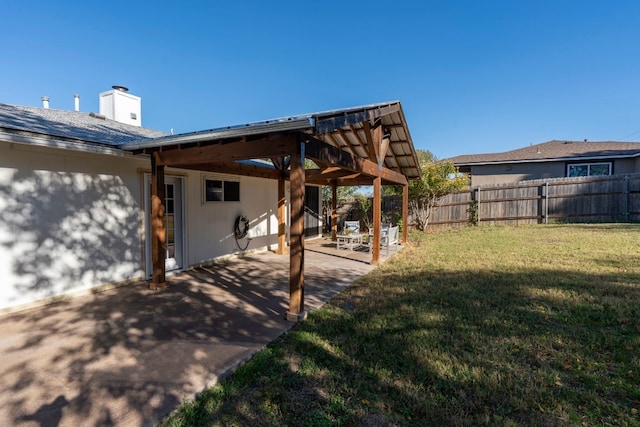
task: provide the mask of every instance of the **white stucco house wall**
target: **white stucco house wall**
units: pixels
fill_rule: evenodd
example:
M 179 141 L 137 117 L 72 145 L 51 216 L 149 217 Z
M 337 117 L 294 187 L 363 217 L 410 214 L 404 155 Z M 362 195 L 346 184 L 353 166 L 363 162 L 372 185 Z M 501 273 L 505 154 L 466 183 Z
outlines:
M 140 99 L 119 88 L 100 94 L 101 110 L 99 114 L 0 104 L 0 278 L 0 314 L 48 302 L 56 298 L 84 293 L 95 289 L 149 278 L 151 274 L 149 240 L 149 156 L 131 154 L 118 148 L 125 143 L 161 137 L 165 134 L 141 126 Z M 244 251 L 267 250 L 278 244 L 277 181 L 253 177 L 166 168 L 167 270 L 179 271 Z M 236 240 L 233 231 L 235 219 L 242 213 L 250 220 L 249 239 Z

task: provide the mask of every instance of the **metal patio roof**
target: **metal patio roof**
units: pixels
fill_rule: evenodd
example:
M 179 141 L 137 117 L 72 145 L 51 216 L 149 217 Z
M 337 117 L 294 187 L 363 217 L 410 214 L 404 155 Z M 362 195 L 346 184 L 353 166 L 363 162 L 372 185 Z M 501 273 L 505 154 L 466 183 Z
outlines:
M 400 101 L 387 102 L 285 117 L 201 131 L 186 133 L 130 142 L 120 145 L 121 149 L 134 152 L 146 152 L 220 142 L 227 140 L 278 133 L 301 132 L 313 135 L 324 142 L 358 157 L 368 159 L 372 157 L 371 149 L 371 127 L 378 124 L 382 125 L 389 138 L 389 145 L 384 162 L 386 168 L 402 174 L 411 179 L 420 177 L 420 170 L 418 161 Z

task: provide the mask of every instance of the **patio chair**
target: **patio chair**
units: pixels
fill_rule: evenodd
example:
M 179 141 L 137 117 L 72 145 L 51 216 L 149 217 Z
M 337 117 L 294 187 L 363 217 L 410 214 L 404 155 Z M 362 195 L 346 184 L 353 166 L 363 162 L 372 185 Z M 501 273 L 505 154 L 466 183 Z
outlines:
M 359 221 L 345 221 L 344 224 L 343 231 L 346 235 L 348 233 L 355 234 L 359 234 L 360 232 L 360 225 Z
M 395 249 L 397 252 L 399 241 L 399 226 L 389 227 L 388 231 L 381 236 L 381 246 L 386 248 L 387 256 L 389 256 L 389 249 L 391 245 L 395 245 Z
M 382 224 L 381 229 L 380 246 L 387 249 L 386 254 L 389 257 L 389 249 L 391 245 L 395 245 L 396 251 L 399 244 L 399 226 L 392 227 L 388 224 Z M 369 235 L 369 252 L 373 251 L 372 250 L 373 237 L 371 233 Z

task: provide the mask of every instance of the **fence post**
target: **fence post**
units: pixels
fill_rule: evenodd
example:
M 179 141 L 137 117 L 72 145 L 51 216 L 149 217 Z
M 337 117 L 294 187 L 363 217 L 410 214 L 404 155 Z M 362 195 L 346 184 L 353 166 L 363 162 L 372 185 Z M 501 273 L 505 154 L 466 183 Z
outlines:
M 544 219 L 544 224 L 548 224 L 549 201 L 549 184 L 548 182 L 544 182 L 544 190 L 543 188 L 544 196 L 544 213 L 543 211 Z
M 629 210 L 630 202 L 630 192 L 629 185 L 630 187 L 629 179 L 629 175 L 625 174 L 624 177 L 624 186 L 623 209 L 623 217 L 625 222 L 629 222 L 630 208 Z
M 476 225 L 479 226 L 480 224 L 481 219 L 480 212 L 480 194 L 481 188 L 477 187 L 475 191 L 475 201 L 477 209 L 476 220 Z

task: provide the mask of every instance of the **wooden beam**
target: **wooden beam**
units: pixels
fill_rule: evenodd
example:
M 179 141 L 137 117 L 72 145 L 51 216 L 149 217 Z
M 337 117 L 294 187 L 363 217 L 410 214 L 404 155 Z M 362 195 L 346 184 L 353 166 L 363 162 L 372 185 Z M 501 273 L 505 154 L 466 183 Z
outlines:
M 357 177 L 347 177 L 343 178 L 335 179 L 338 187 L 347 186 L 369 186 L 373 185 L 373 177 L 366 176 L 362 175 L 358 175 Z M 329 185 L 326 179 L 311 179 L 307 178 L 306 180 L 307 184 L 324 185 Z
M 358 178 L 361 174 L 339 168 L 335 168 L 338 170 L 331 170 L 329 171 L 325 169 L 321 170 L 316 169 L 314 170 L 306 170 L 306 179 L 309 181 L 320 182 L 324 181 L 324 185 L 327 185 L 328 182 L 335 179 L 343 179 Z M 334 169 L 333 167 L 328 169 Z
M 158 164 L 166 166 L 171 166 L 208 163 L 215 162 L 219 163 L 232 161 L 262 158 L 283 157 L 296 150 L 297 134 L 279 134 L 250 141 L 238 141 L 226 143 L 219 143 L 198 147 L 179 149 L 174 149 L 158 152 Z
M 379 168 L 382 168 L 384 164 L 390 144 L 390 135 L 384 133 L 384 129 L 381 142 L 380 151 L 378 158 L 378 164 Z
M 335 180 L 331 184 L 332 205 L 331 218 L 331 237 L 333 241 L 337 240 L 337 225 L 338 220 L 337 211 L 337 202 L 338 204 L 337 195 L 337 184 Z
M 282 172 L 287 170 L 289 167 L 289 163 L 290 159 L 289 156 L 284 157 L 283 156 L 279 157 L 272 157 L 271 160 L 274 166 L 277 170 Z
M 403 185 L 402 206 L 402 239 L 401 243 L 406 245 L 407 241 L 407 236 L 408 232 L 407 231 L 409 226 L 408 221 L 408 185 Z
M 284 255 L 288 254 L 288 249 L 286 245 L 286 208 L 285 185 L 285 177 L 283 172 L 282 175 L 278 180 L 278 208 L 277 212 L 278 226 L 278 247 L 275 254 Z
M 383 165 L 384 157 L 384 153 L 382 152 L 383 130 L 382 126 L 379 125 L 373 128 L 373 138 L 372 145 L 374 153 L 374 159 L 371 161 L 375 161 L 377 165 L 379 170 L 381 170 Z
M 285 157 L 281 156 L 279 157 L 272 157 L 271 160 L 272 163 L 276 169 L 280 171 L 284 170 L 284 161 Z
M 350 128 L 355 137 L 358 141 L 359 144 L 363 149 L 367 156 L 370 156 L 369 149 L 369 148 L 366 142 L 360 136 L 358 132 L 358 129 L 355 128 L 355 126 L 350 126 Z
M 363 125 L 365 136 L 368 156 L 371 161 L 377 162 L 376 154 L 374 147 L 374 139 L 373 134 L 370 123 L 367 120 Z
M 394 144 L 395 146 L 395 140 L 393 144 L 392 145 L 390 141 L 389 144 L 389 148 L 391 148 L 387 150 L 387 154 L 391 153 L 390 154 L 391 156 L 394 160 L 396 164 L 399 169 L 402 169 L 402 167 L 399 162 L 398 157 L 393 149 Z M 390 140 L 390 134 L 389 136 L 389 142 Z
M 343 139 L 351 152 L 354 156 L 359 156 L 359 155 L 355 149 L 355 148 L 349 139 L 346 133 L 343 129 L 338 129 L 337 131 Z
M 373 177 L 380 176 L 386 181 L 401 185 L 405 185 L 407 181 L 406 177 L 399 173 L 383 167 L 380 171 L 377 163 L 360 157 L 354 157 L 349 153 L 312 137 L 307 136 L 306 152 L 308 157 L 313 159 L 317 158 L 320 160 L 353 172 L 365 174 Z
M 173 167 L 203 171 L 255 177 L 259 178 L 274 179 L 280 178 L 281 174 L 278 170 L 271 168 L 236 162 L 229 162 L 219 163 L 215 163 L 174 165 Z
M 374 180 L 373 203 L 373 229 L 372 255 L 371 264 L 378 264 L 380 255 L 380 245 L 381 241 L 380 237 L 381 231 L 381 178 L 377 176 Z
M 305 178 L 305 152 L 304 143 L 299 142 L 297 150 L 291 154 L 290 171 L 290 197 L 291 201 L 290 236 L 290 295 L 289 310 L 286 315 L 287 319 L 291 321 L 298 321 L 304 319 L 305 315 L 304 310 L 304 251 L 305 247 L 304 234 L 305 227 L 304 222 Z
M 150 289 L 157 290 L 166 287 L 166 268 L 165 264 L 166 252 L 165 206 L 165 191 L 164 166 L 157 164 L 157 157 L 154 153 L 151 158 L 151 234 L 152 281 L 148 284 Z
M 344 148 L 337 140 L 333 135 L 332 133 L 328 133 L 324 135 L 327 139 L 331 140 L 331 141 L 336 148 L 342 149 Z

